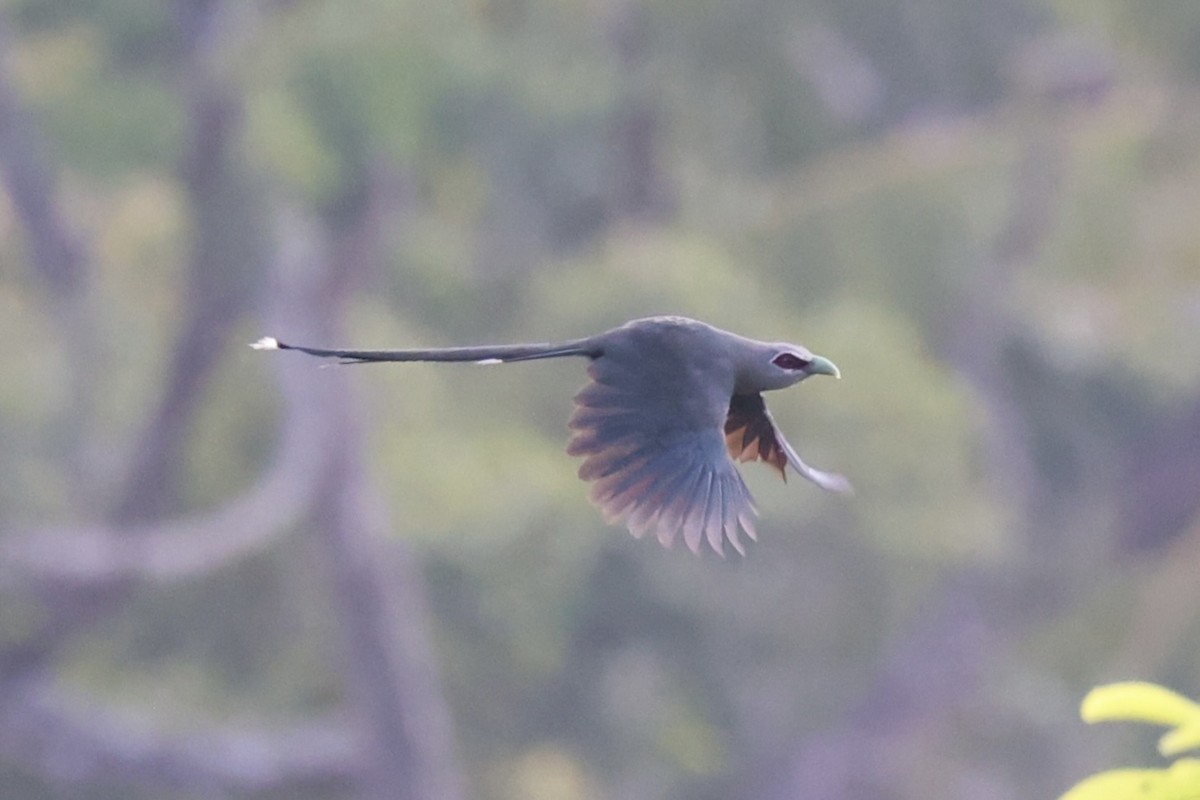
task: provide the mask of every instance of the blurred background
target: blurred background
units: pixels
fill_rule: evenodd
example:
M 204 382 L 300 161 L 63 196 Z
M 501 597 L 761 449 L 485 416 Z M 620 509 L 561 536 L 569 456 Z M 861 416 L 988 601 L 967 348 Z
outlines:
M 1200 6 L 1192 0 L 438 0 L 6 0 L 0 4 L 0 655 L 0 797 L 23 799 L 780 800 L 1049 799 L 1097 768 L 1153 762 L 1152 740 L 1119 727 L 1085 730 L 1076 707 L 1091 684 L 1137 677 L 1200 693 L 1200 223 Z M 322 368 L 314 360 L 247 349 L 262 334 L 328 346 L 393 347 L 552 340 L 587 335 L 654 312 L 686 314 L 755 338 L 798 341 L 838 362 L 844 376 L 771 396 L 775 417 L 806 459 L 855 481 L 856 497 L 835 497 L 753 463 L 744 470 L 761 508 L 760 540 L 744 558 L 694 557 L 603 525 L 562 446 L 582 363 Z

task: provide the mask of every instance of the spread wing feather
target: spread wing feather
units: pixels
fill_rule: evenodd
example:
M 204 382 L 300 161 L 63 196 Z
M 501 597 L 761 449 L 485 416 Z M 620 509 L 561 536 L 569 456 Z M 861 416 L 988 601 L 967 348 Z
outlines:
M 646 348 L 662 347 L 660 338 L 630 350 L 611 347 L 589 364 L 590 381 L 575 397 L 576 407 L 568 425 L 572 433 L 567 452 L 584 458 L 578 473 L 582 479 L 593 482 L 590 497 L 609 521 L 623 521 L 637 537 L 652 532 L 665 547 L 680 538 L 696 553 L 704 543 L 720 554 L 726 537 L 740 553 L 739 525 L 753 538 L 754 506 L 746 486 L 726 450 L 722 431 L 732 387 L 708 387 L 685 368 L 687 360 L 666 352 L 648 352 Z
M 690 498 L 687 502 L 686 516 L 684 522 L 683 533 L 686 544 L 691 551 L 698 554 L 704 531 L 705 518 L 712 481 L 711 472 L 703 468 Z
M 727 447 L 731 457 L 740 461 L 762 460 L 778 470 L 782 478 L 787 481 L 786 467 L 791 466 L 797 473 L 826 490 L 843 493 L 853 492 L 850 483 L 841 475 L 815 469 L 803 461 L 778 429 L 760 394 L 735 394 L 731 400 L 724 428 Z
M 770 419 L 763 400 L 760 394 L 732 396 L 725 424 L 726 443 L 731 457 L 741 462 L 761 460 L 775 468 L 786 482 L 787 455 L 779 443 L 782 438 Z
M 710 478 L 710 489 L 705 517 L 704 529 L 706 538 L 710 547 L 720 555 L 724 555 L 723 546 L 723 540 L 724 505 L 725 501 L 723 489 L 724 482 L 723 477 L 713 474 Z

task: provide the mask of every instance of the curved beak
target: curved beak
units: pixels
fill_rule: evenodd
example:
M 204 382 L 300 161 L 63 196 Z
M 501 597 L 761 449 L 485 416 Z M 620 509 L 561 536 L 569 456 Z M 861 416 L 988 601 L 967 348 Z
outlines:
M 831 361 L 823 357 L 814 355 L 806 370 L 807 374 L 814 375 L 818 374 L 825 375 L 830 375 L 836 379 L 840 379 L 840 372 L 837 366 Z

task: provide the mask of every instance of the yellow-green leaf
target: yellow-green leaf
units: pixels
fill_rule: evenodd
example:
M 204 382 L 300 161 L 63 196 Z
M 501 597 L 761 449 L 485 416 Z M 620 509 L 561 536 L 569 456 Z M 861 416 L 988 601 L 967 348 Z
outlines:
M 1195 719 L 1166 733 L 1159 741 L 1159 750 L 1162 755 L 1169 757 L 1190 750 L 1200 748 L 1200 719 Z
M 1190 721 L 1200 721 L 1200 705 L 1179 694 L 1160 686 L 1145 682 L 1123 682 L 1096 687 L 1084 699 L 1081 709 L 1081 715 L 1084 721 L 1091 723 L 1100 721 L 1121 720 L 1142 721 L 1162 725 L 1177 726 Z
M 1194 800 L 1200 796 L 1200 759 L 1181 759 L 1165 770 L 1145 770 L 1131 769 L 1110 771 L 1098 774 L 1082 781 L 1062 796 L 1059 800 Z

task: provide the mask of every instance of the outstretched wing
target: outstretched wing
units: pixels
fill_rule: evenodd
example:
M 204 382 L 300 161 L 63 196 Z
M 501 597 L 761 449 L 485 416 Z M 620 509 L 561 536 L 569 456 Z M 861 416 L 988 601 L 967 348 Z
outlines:
M 630 331 L 589 364 L 590 381 L 575 397 L 576 407 L 568 425 L 573 430 L 567 453 L 585 458 L 578 472 L 582 479 L 594 482 L 590 495 L 609 522 L 622 521 L 636 537 L 652 531 L 664 546 L 670 546 L 680 533 L 691 551 L 698 552 L 703 541 L 721 555 L 726 538 L 740 554 L 739 527 L 753 539 L 755 508 L 750 493 L 726 450 L 722 432 L 732 388 L 732 372 L 727 379 L 719 365 L 705 364 L 700 375 L 687 355 L 687 329 L 665 335 L 660 329 L 641 337 Z
M 743 462 L 761 460 L 777 470 L 786 482 L 787 455 L 778 442 L 783 439 L 769 416 L 761 394 L 735 394 L 731 399 L 724 427 L 726 444 L 731 458 Z
M 730 456 L 741 462 L 761 460 L 777 469 L 786 482 L 786 468 L 789 464 L 802 476 L 826 490 L 844 493 L 852 492 L 850 484 L 843 476 L 818 470 L 805 463 L 798 455 L 779 430 L 766 406 L 761 394 L 735 394 L 731 399 L 724 427 L 726 443 Z

